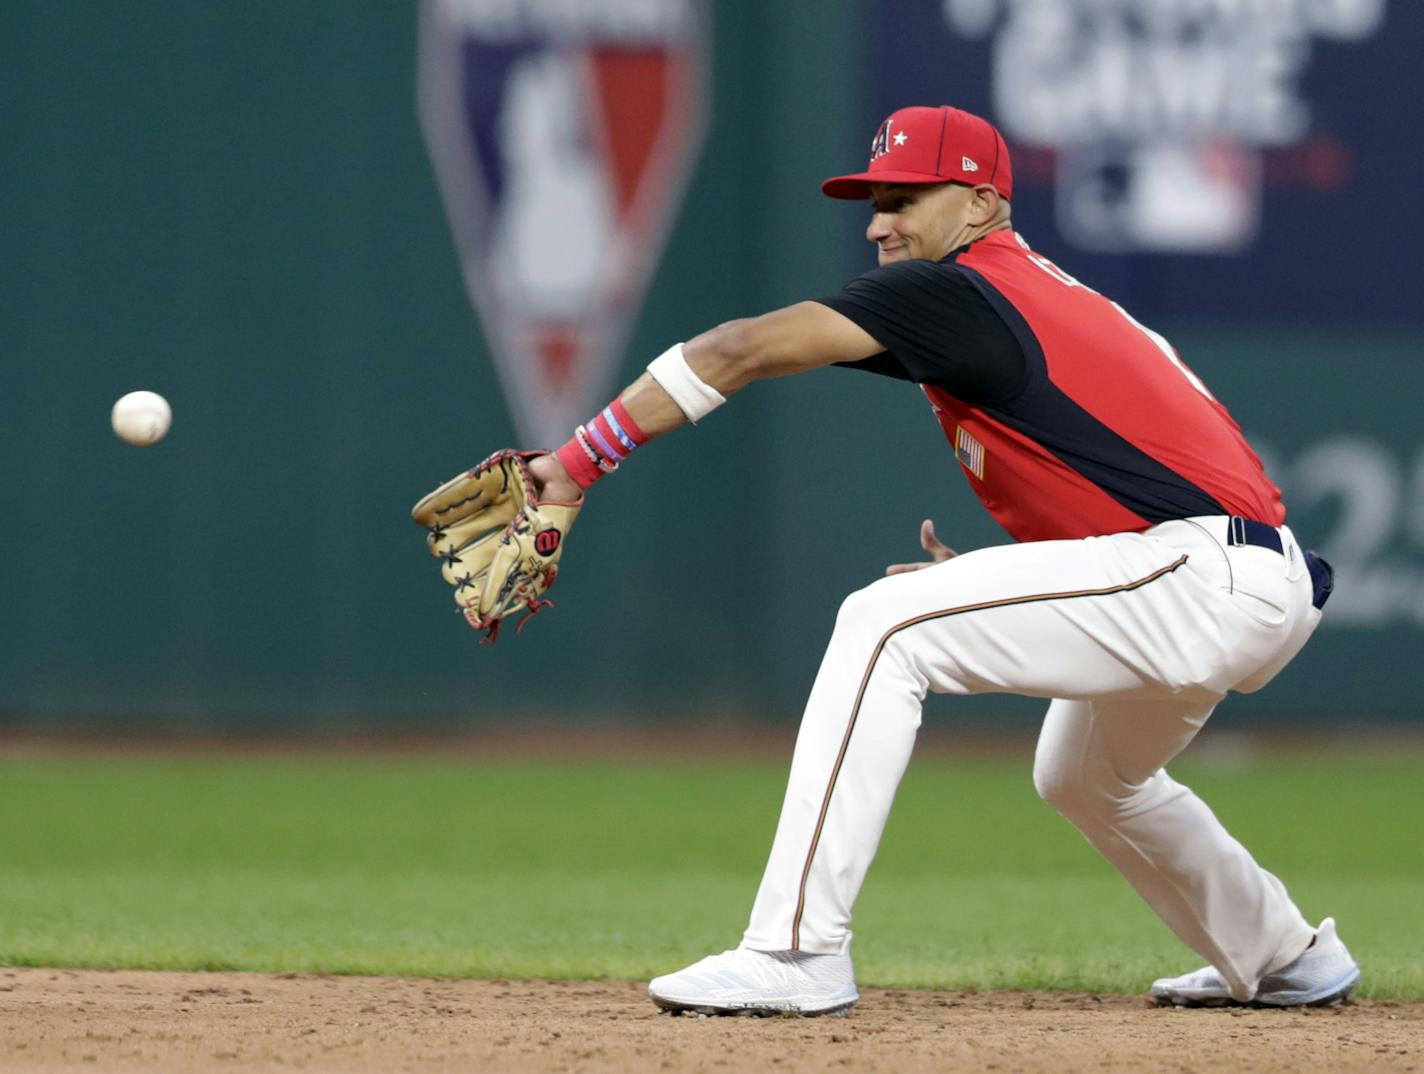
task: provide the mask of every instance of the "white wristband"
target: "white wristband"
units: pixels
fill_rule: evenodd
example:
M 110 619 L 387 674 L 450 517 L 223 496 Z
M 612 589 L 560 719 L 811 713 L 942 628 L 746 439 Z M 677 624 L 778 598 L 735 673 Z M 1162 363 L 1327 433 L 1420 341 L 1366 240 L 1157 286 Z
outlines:
M 715 388 L 701 380 L 688 364 L 683 353 L 683 343 L 678 343 L 667 350 L 647 366 L 647 371 L 675 402 L 690 422 L 694 423 L 727 401 Z

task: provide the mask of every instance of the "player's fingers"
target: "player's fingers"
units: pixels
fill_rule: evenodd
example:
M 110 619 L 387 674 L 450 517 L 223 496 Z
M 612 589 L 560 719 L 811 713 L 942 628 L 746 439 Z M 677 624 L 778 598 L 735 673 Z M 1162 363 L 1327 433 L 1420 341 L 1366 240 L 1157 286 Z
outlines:
M 920 533 L 920 539 L 922 547 L 932 558 L 933 562 L 941 562 L 953 557 L 957 554 L 954 550 L 940 541 L 935 534 L 933 520 L 927 519 L 922 522 Z
M 919 562 L 918 563 L 898 564 L 892 565 L 886 568 L 885 574 L 888 576 L 920 570 L 926 567 L 934 565 L 933 563 Z
M 922 548 L 927 552 L 933 553 L 939 542 L 935 534 L 934 525 L 932 519 L 926 519 L 921 523 L 919 537 Z

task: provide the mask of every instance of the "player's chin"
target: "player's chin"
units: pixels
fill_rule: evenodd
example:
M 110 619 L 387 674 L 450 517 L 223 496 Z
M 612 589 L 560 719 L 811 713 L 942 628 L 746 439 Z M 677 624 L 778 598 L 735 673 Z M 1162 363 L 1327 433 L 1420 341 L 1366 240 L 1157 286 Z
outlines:
M 882 266 L 896 262 L 911 259 L 908 249 L 902 245 L 890 248 L 879 247 L 877 252 L 878 264 Z

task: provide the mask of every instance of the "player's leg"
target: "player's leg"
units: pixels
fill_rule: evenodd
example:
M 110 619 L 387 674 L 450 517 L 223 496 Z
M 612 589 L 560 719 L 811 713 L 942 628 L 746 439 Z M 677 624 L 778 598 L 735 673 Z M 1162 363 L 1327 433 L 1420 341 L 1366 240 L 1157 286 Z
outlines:
M 1039 696 L 1178 692 L 1212 674 L 1220 656 L 1206 643 L 1198 647 L 1180 645 L 1180 620 L 1194 610 L 1215 581 L 1190 569 L 1178 549 L 1134 535 L 1088 541 L 1048 542 L 993 548 L 967 554 L 929 569 L 884 579 L 847 598 L 803 715 L 781 818 L 743 944 L 757 949 L 831 953 L 847 950 L 851 909 L 877 848 L 897 787 L 911 755 L 926 690 L 964 694 L 1005 690 Z M 1219 694 L 1197 690 L 1209 703 Z
M 1230 835 L 1209 808 L 1190 789 L 1169 777 L 1163 766 L 1187 745 L 1210 715 L 1213 704 L 1166 699 L 1053 701 L 1040 736 L 1034 767 L 1034 786 L 1118 869 L 1173 931 L 1219 971 L 1237 1000 L 1250 1000 L 1264 975 L 1291 962 L 1304 951 L 1315 935 L 1277 878 L 1259 866 L 1245 847 Z
M 653 1000 L 670 1009 L 826 1011 L 845 1007 L 857 997 L 848 953 L 850 913 L 873 855 L 915 740 L 926 690 L 966 693 L 1009 688 L 1053 697 L 1071 687 L 1104 691 L 1154 688 L 1164 674 L 1176 683 L 1200 673 L 1183 666 L 1180 645 L 1161 653 L 1112 621 L 1132 598 L 1146 621 L 1166 624 L 1179 597 L 1141 598 L 1147 587 L 1197 593 L 1202 583 L 1182 571 L 1187 559 L 1179 550 L 1133 535 L 1116 539 L 1025 544 L 977 551 L 925 570 L 880 580 L 844 602 L 803 717 L 780 821 L 743 946 L 650 982 Z M 1115 601 L 1114 609 L 1092 607 L 1103 598 Z
M 778 829 L 742 948 L 755 952 L 796 952 L 779 986 L 829 1000 L 812 985 L 809 956 L 820 956 L 831 981 L 849 980 L 849 919 L 914 744 L 926 690 L 964 694 L 1003 691 L 1046 697 L 1177 697 L 1209 705 L 1280 651 L 1278 638 L 1236 624 L 1226 603 L 1232 575 L 1220 547 L 1200 527 L 1173 524 L 1162 534 L 1124 534 L 1079 541 L 1039 542 L 976 551 L 922 571 L 885 578 L 847 598 L 804 713 Z M 748 1006 L 780 968 L 745 955 L 655 980 L 653 993 L 676 986 L 684 995 L 739 992 Z M 854 993 L 838 984 L 838 997 Z

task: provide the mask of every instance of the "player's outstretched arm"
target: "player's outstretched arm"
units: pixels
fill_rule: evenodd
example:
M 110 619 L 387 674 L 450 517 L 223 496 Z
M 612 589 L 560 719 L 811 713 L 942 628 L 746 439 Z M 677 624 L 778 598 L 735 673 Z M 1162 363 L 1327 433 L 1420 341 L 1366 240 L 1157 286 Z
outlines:
M 885 348 L 850 319 L 817 302 L 805 301 L 756 317 L 727 322 L 665 352 L 594 421 L 576 431 L 574 439 L 557 453 L 532 459 L 529 466 L 543 496 L 571 500 L 636 447 L 689 421 L 696 421 L 751 382 L 801 372 L 839 362 L 863 360 Z
M 423 497 L 411 511 L 416 522 L 427 529 L 427 547 L 442 563 L 442 577 L 455 588 L 455 600 L 471 626 L 488 631 L 487 640 L 493 641 L 505 616 L 548 606 L 543 596 L 557 576 L 566 534 L 583 505 L 583 492 L 642 444 L 688 421 L 696 422 L 751 381 L 798 372 L 840 361 L 854 361 L 884 349 L 851 321 L 819 303 L 803 302 L 762 316 L 726 323 L 670 349 L 650 364 L 646 373 L 551 454 L 502 450 Z

